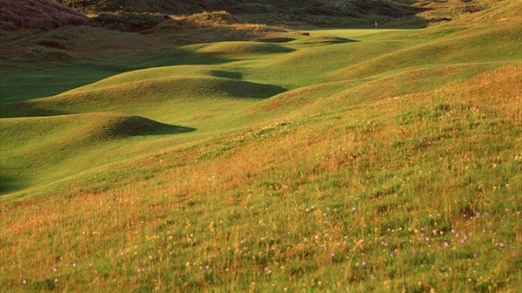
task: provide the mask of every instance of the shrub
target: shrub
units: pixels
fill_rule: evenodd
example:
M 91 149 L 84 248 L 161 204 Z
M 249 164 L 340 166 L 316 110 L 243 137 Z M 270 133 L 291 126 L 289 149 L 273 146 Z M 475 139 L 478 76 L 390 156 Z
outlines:
M 114 29 L 124 31 L 141 31 L 152 28 L 165 20 L 170 19 L 170 17 L 163 15 L 137 14 L 122 14 L 118 15 L 112 14 L 102 14 L 92 19 L 92 24 L 96 26 L 100 26 L 105 27 L 110 29 Z
M 192 22 L 196 22 L 212 23 L 221 24 L 232 23 L 237 21 L 235 17 L 230 14 L 226 11 L 214 11 L 212 12 L 205 12 L 201 13 L 193 14 L 187 17 L 187 21 Z

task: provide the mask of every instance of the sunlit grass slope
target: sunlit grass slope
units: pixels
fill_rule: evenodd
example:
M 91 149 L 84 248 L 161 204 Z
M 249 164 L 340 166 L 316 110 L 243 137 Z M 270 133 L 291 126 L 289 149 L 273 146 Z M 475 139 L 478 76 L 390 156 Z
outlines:
M 210 62 L 152 68 L 124 73 L 58 95 L 3 104 L 0 111 L 1 165 L 1 191 L 0 286 L 10 291 L 165 292 L 467 292 L 516 292 L 522 281 L 522 218 L 522 63 L 519 23 L 451 26 L 420 30 L 310 30 L 310 36 L 296 35 L 284 42 L 228 42 L 187 46 L 183 49 Z
M 139 136 L 177 134 L 193 131 L 191 128 L 159 123 L 139 116 L 122 115 L 107 113 L 90 113 L 86 114 L 65 115 L 45 117 L 2 119 L 0 126 L 0 134 L 2 138 L 2 152 L 0 156 L 0 165 L 2 169 L 2 193 L 23 188 L 40 185 L 61 179 L 69 174 L 77 173 L 97 165 L 109 163 L 122 156 L 114 155 L 113 147 L 126 148 L 128 153 L 136 148 L 128 147 L 129 141 L 122 142 L 127 138 Z
M 168 291 L 285 291 L 341 290 L 372 291 L 498 291 L 515 292 L 521 280 L 520 208 L 522 158 L 521 67 L 516 65 L 485 72 L 465 81 L 438 90 L 403 95 L 370 103 L 239 131 L 198 145 L 161 152 L 138 161 L 116 167 L 110 171 L 83 177 L 76 183 L 44 198 L 36 198 L 3 203 L 4 224 L 3 268 L 9 277 L 2 282 L 14 290 L 80 290 L 111 291 L 123 288 Z

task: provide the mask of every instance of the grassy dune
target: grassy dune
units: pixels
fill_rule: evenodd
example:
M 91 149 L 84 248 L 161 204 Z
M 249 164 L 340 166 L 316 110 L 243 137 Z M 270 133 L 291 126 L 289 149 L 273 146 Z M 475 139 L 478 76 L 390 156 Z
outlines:
M 0 228 L 0 286 L 11 292 L 85 291 L 90 292 L 370 292 L 516 292 L 522 281 L 522 220 L 522 57 L 520 47 L 521 24 L 516 18 L 490 23 L 458 23 L 418 30 L 309 30 L 310 37 L 291 30 L 269 41 L 221 42 L 185 46 L 162 56 L 126 57 L 124 70 L 92 82 L 93 76 L 77 74 L 77 86 L 56 94 L 36 97 L 37 89 L 20 87 L 25 81 L 13 78 L 2 84 L 8 97 L 0 106 Z M 105 74 L 123 64 L 121 60 L 106 65 Z M 81 63 L 69 63 L 81 73 Z M 63 74 L 56 69 L 50 78 Z

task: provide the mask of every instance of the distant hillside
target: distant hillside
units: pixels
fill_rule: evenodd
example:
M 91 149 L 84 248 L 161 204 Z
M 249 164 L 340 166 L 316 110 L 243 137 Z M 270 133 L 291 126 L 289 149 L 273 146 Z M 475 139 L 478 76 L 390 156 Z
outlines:
M 251 1 L 233 0 L 197 0 L 193 1 L 173 0 L 151 0 L 147 1 L 137 0 L 57 0 L 65 5 L 84 12 L 141 12 L 178 14 L 195 13 L 205 11 L 226 10 L 232 13 L 242 14 L 259 13 L 281 13 L 288 16 L 303 14 L 341 16 L 351 16 L 356 17 L 370 13 L 395 17 L 400 17 L 408 15 L 414 12 L 411 8 L 392 1 L 384 0 L 375 1 L 371 0 L 338 1 L 326 0 L 255 0 Z
M 0 29 L 9 30 L 13 30 L 21 28 L 42 28 L 42 29 L 59 27 L 59 26 L 82 23 L 86 18 L 84 15 L 70 8 L 51 0 L 0 0 Z

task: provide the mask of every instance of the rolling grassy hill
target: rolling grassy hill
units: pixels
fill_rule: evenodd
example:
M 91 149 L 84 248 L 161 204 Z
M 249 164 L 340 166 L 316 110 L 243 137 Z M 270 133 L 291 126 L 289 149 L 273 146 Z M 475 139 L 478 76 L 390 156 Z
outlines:
M 90 292 L 136 291 L 147 292 L 516 292 L 522 280 L 521 218 L 522 202 L 522 24 L 515 12 L 522 4 L 518 1 L 489 6 L 484 0 L 466 4 L 483 6 L 483 11 L 455 14 L 451 23 L 422 29 L 329 29 L 309 27 L 306 34 L 289 28 L 255 36 L 250 40 L 206 42 L 173 47 L 165 31 L 145 35 L 83 26 L 57 30 L 28 43 L 53 40 L 64 46 L 56 49 L 72 57 L 29 62 L 14 53 L 2 75 L 0 109 L 0 286 L 11 292 L 85 291 Z M 442 3 L 427 1 L 409 4 L 442 8 L 429 11 L 431 17 L 442 16 L 463 4 L 459 0 Z M 110 47 L 107 35 L 119 41 L 112 52 L 96 52 Z M 76 38 L 84 32 L 85 41 Z

